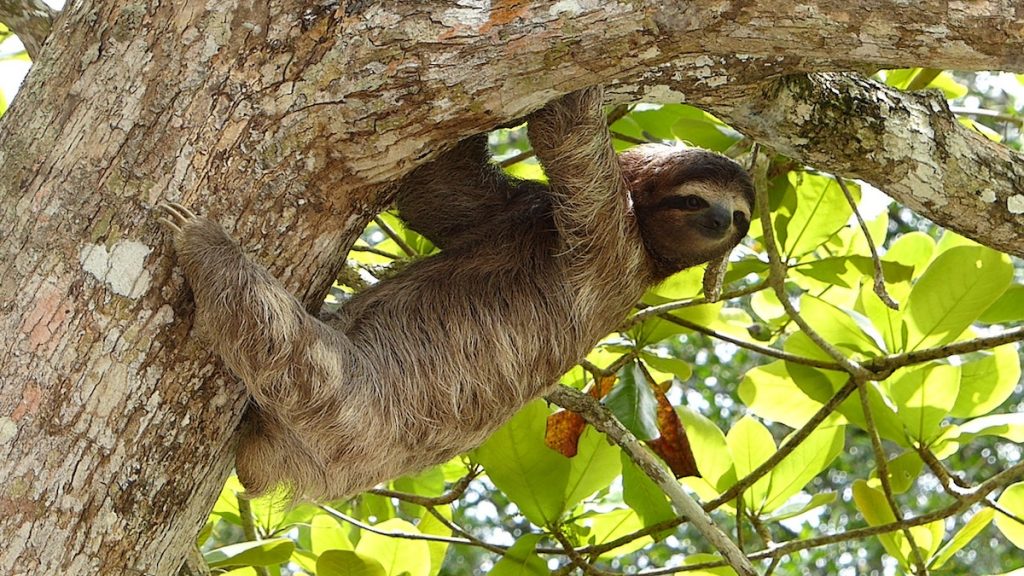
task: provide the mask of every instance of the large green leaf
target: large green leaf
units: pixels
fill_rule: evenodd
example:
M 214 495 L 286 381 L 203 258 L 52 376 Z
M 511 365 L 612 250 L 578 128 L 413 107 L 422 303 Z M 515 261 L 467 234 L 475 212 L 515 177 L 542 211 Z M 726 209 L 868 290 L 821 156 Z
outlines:
M 812 479 L 823 471 L 838 455 L 843 450 L 845 426 L 835 424 L 835 417 L 824 422 L 779 463 L 773 469 L 769 476 L 770 487 L 763 503 L 754 508 L 762 513 L 770 513 L 781 507 L 794 495 L 804 488 Z
M 565 509 L 565 486 L 571 465 L 570 460 L 547 447 L 544 443 L 546 424 L 549 412 L 542 400 L 535 400 L 524 407 L 504 426 L 492 435 L 474 454 L 477 461 L 482 464 L 492 482 L 514 502 L 525 517 L 538 526 L 546 526 L 554 524 Z
M 640 440 L 651 440 L 661 436 L 657 424 L 657 401 L 639 365 L 635 363 L 630 363 L 620 373 L 620 381 L 602 401 L 621 423 Z
M 501 558 L 490 572 L 490 576 L 549 576 L 550 572 L 545 562 L 534 551 L 543 534 L 527 533 L 519 538 L 515 543 Z
M 348 533 L 335 518 L 325 513 L 314 515 L 310 522 L 310 549 L 315 555 L 320 555 L 329 550 L 352 550 L 353 546 L 349 538 Z
M 360 558 L 371 558 L 379 562 L 387 576 L 400 576 L 404 573 L 410 576 L 428 576 L 431 572 L 431 559 L 427 542 L 383 535 L 372 532 L 363 532 L 355 551 Z M 396 518 L 374 525 L 379 531 L 406 534 L 420 534 L 419 530 L 407 521 Z
M 856 480 L 853 484 L 853 495 L 855 506 L 861 513 L 869 525 L 874 526 L 895 522 L 895 517 L 882 491 L 872 487 L 862 480 Z M 901 550 L 902 535 L 889 533 L 887 534 L 879 534 L 878 537 L 886 551 L 906 567 L 907 551 Z
M 943 566 L 955 553 L 961 549 L 972 540 L 992 521 L 995 511 L 990 508 L 984 508 L 976 513 L 937 553 L 930 567 L 932 570 L 937 570 Z
M 798 428 L 808 421 L 822 407 L 823 403 L 807 395 L 798 385 L 784 361 L 776 361 L 756 367 L 746 372 L 738 389 L 739 396 L 746 407 L 761 418 L 783 423 L 792 428 Z M 819 373 L 811 369 L 811 373 Z
M 686 407 L 678 407 L 677 412 L 686 430 L 688 439 L 700 472 L 701 477 L 720 492 L 724 491 L 737 482 L 736 470 L 729 454 L 726 437 L 718 427 L 709 419 Z
M 596 492 L 609 486 L 613 480 L 619 476 L 621 471 L 620 458 L 621 450 L 608 442 L 607 438 L 602 434 L 588 425 L 579 439 L 577 454 L 570 459 L 570 469 L 564 482 L 565 488 L 565 508 L 569 509 Z
M 880 356 L 885 345 L 884 340 L 867 318 L 851 310 L 842 310 L 816 297 L 806 294 L 800 300 L 800 313 L 817 333 L 834 346 L 848 353 L 856 353 L 866 356 Z
M 387 576 L 385 569 L 376 559 L 363 557 L 355 552 L 347 550 L 330 550 L 322 553 L 316 561 L 317 576 Z
M 940 433 L 939 424 L 953 406 L 957 396 L 960 379 L 960 367 L 946 364 L 930 363 L 902 370 L 887 381 L 889 393 L 897 409 L 897 414 L 909 436 L 926 445 Z
M 750 416 L 743 416 L 730 430 L 726 437 L 726 441 L 734 464 L 737 478 L 744 478 L 776 452 L 776 445 L 769 430 L 759 422 Z M 759 511 L 762 504 L 766 499 L 770 486 L 770 479 L 766 474 L 743 493 L 745 505 L 752 510 Z
M 1021 361 L 1015 344 L 1008 344 L 977 354 L 977 357 L 962 364 L 959 391 L 956 401 L 950 412 L 953 417 L 968 418 L 986 414 L 1004 402 L 1012 393 L 1021 377 Z
M 956 246 L 940 254 L 931 264 L 914 286 L 909 296 L 904 317 L 907 326 L 908 338 L 906 347 L 908 351 L 935 346 L 951 342 L 962 333 L 987 309 L 1002 295 L 1009 285 L 1013 274 L 1013 267 L 1006 255 L 982 246 Z
M 1014 413 L 1010 414 L 994 414 L 974 419 L 959 426 L 959 436 L 962 441 L 967 441 L 976 436 L 999 436 L 1018 443 L 1024 443 L 1024 413 Z
M 447 537 L 452 536 L 452 529 L 424 508 L 417 525 L 418 530 L 422 533 L 436 536 Z M 432 573 L 438 573 L 438 570 L 442 565 L 449 549 L 449 543 L 436 541 L 427 541 L 430 554 Z M 452 520 L 452 510 L 451 505 L 434 506 L 435 511 L 441 516 L 450 521 Z
M 764 517 L 763 520 L 772 522 L 779 521 L 795 517 L 826 504 L 832 503 L 836 498 L 837 494 L 834 492 L 821 492 L 815 494 L 805 501 L 791 501 L 784 505 L 776 509 L 770 514 Z
M 295 547 L 294 543 L 288 538 L 276 538 L 259 541 L 252 541 L 233 544 L 211 550 L 203 555 L 208 565 L 212 568 L 218 568 L 232 566 L 270 566 L 287 562 Z
M 1008 486 L 1002 493 L 997 501 L 1001 508 L 1019 518 L 1024 517 L 1024 481 Z M 1010 542 L 1019 548 L 1024 549 L 1024 524 L 1002 513 L 998 513 L 994 519 L 996 526 Z
M 600 545 L 633 533 L 643 527 L 643 523 L 635 511 L 630 508 L 620 508 L 604 512 L 588 514 L 583 523 L 589 528 L 588 545 Z M 614 558 L 635 551 L 651 542 L 650 538 L 636 538 L 629 542 L 602 554 L 603 558 Z
M 789 176 L 796 198 L 795 207 L 790 214 L 783 218 L 785 224 L 784 233 L 779 233 L 779 239 L 782 244 L 784 254 L 788 257 L 798 257 L 813 251 L 831 238 L 846 224 L 853 213 L 839 186 L 832 178 L 801 172 L 790 172 Z M 853 192 L 860 194 L 856 186 L 851 186 Z
M 623 452 L 621 458 L 623 494 L 623 501 L 638 514 L 644 526 L 648 526 L 672 518 L 675 514 L 663 491 Z
M 987 309 L 978 319 L 979 322 L 987 324 L 1003 324 L 1024 321 L 1024 285 L 1018 284 L 1012 284 L 1002 296 Z

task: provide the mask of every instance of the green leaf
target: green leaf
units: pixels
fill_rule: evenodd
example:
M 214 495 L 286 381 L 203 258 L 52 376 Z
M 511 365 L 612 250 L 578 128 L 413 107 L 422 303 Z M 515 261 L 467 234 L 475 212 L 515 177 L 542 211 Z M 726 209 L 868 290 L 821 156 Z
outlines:
M 897 414 L 892 405 L 892 401 L 877 382 L 865 382 L 865 386 L 868 399 L 868 403 L 875 427 L 881 437 L 895 442 L 902 446 L 909 446 L 904 422 Z M 854 393 L 841 404 L 838 411 L 852 423 L 864 430 L 868 430 L 862 407 L 861 401 L 858 393 Z
M 640 440 L 650 440 L 660 437 L 660 432 L 657 425 L 657 401 L 639 365 L 635 363 L 631 363 L 623 368 L 620 374 L 620 381 L 602 401 L 621 423 Z
M 589 533 L 588 543 L 592 545 L 600 545 L 633 533 L 642 528 L 643 524 L 636 512 L 629 508 L 623 508 L 589 515 L 584 521 L 585 525 L 589 527 Z M 601 557 L 608 558 L 618 557 L 640 549 L 651 542 L 649 537 L 636 538 L 629 542 L 602 554 Z
M 769 513 L 781 507 L 793 496 L 801 490 L 833 461 L 843 449 L 845 427 L 834 423 L 835 417 L 821 425 L 813 432 L 791 453 L 775 466 L 768 477 L 770 486 L 763 504 L 755 503 L 755 510 L 764 513 Z M 765 459 L 772 454 L 774 450 L 767 453 Z
M 686 407 L 677 407 L 677 413 L 685 428 L 689 442 L 702 477 L 720 492 L 724 491 L 737 482 L 736 470 L 733 463 L 729 456 L 727 439 L 720 429 L 709 419 Z
M 956 401 L 950 412 L 953 417 L 968 418 L 986 414 L 1004 402 L 1012 393 L 1021 377 L 1021 361 L 1015 344 L 1008 344 L 977 354 L 977 358 L 962 364 L 959 391 Z
M 556 522 L 565 509 L 565 494 L 566 482 L 571 466 L 571 461 L 544 445 L 544 437 L 549 411 L 542 400 L 536 400 L 529 403 L 473 453 L 476 460 L 483 466 L 492 482 L 514 502 L 525 517 L 538 526 L 549 526 Z
M 1007 486 L 997 501 L 1001 508 L 1014 515 L 1018 518 L 1024 517 L 1024 481 Z M 1002 513 L 998 513 L 994 519 L 996 526 L 1010 542 L 1019 548 L 1024 549 L 1024 524 Z
M 375 559 L 363 557 L 353 551 L 329 550 L 321 554 L 316 562 L 316 568 L 317 576 L 387 576 L 387 573 L 382 565 Z
M 962 441 L 967 441 L 976 436 L 999 436 L 1018 443 L 1024 443 L 1024 413 L 1013 413 L 1011 414 L 998 414 L 980 417 L 972 420 L 959 426 L 959 436 Z
M 310 549 L 317 556 L 329 550 L 352 550 L 353 546 L 347 532 L 335 518 L 325 513 L 314 515 L 310 522 Z
M 979 511 L 968 521 L 965 524 L 938 552 L 930 566 L 931 570 L 938 570 L 961 549 L 977 536 L 993 519 L 995 512 L 992 508 L 984 508 Z
M 906 492 L 913 484 L 919 476 L 924 464 L 923 461 L 916 451 L 908 450 L 899 456 L 890 460 L 887 467 L 889 472 L 890 482 L 890 486 L 895 494 L 900 494 Z M 874 472 L 877 476 L 877 468 Z
M 418 530 L 422 533 L 437 536 L 448 537 L 452 535 L 451 529 L 427 510 L 424 509 L 417 525 Z M 429 541 L 427 543 L 430 553 L 432 573 L 438 573 L 443 563 L 449 548 L 449 544 L 445 542 Z M 450 521 L 452 520 L 452 510 L 450 505 L 442 505 L 434 508 L 439 514 Z
M 688 576 L 736 576 L 736 571 L 727 566 L 713 568 L 694 570 L 688 570 L 682 573 Z M 719 563 L 723 561 L 722 557 L 716 555 L 704 553 L 692 554 L 687 555 L 683 563 L 684 566 L 689 566 L 710 563 Z
M 813 251 L 831 238 L 846 225 L 853 212 L 835 179 L 803 172 L 790 172 L 789 177 L 796 193 L 796 205 L 786 223 L 785 234 L 780 236 L 783 246 L 783 252 L 788 258 L 799 257 Z
M 909 436 L 926 445 L 939 434 L 939 425 L 952 407 L 956 399 L 960 380 L 960 367 L 932 362 L 902 370 L 887 381 L 890 396 L 894 402 L 897 409 L 897 414 Z
M 867 482 L 857 479 L 853 484 L 853 495 L 855 505 L 870 526 L 875 526 L 894 522 L 895 518 L 882 491 L 869 486 Z M 897 536 L 894 532 L 886 534 L 879 534 L 878 537 L 886 551 L 903 565 L 907 565 L 907 557 L 897 540 Z M 899 535 L 901 543 L 904 537 Z
M 520 537 L 512 547 L 507 551 L 490 572 L 490 576 L 550 576 L 550 571 L 545 562 L 534 551 L 543 534 L 529 533 Z
M 205 560 L 211 568 L 218 568 L 232 566 L 269 566 L 283 563 L 288 561 L 295 547 L 293 542 L 287 538 L 276 538 L 265 540 L 244 542 L 217 548 L 203 554 Z
M 743 478 L 763 463 L 769 457 L 776 452 L 776 446 L 771 434 L 766 427 L 750 416 L 744 416 L 730 430 L 726 437 L 726 442 L 734 464 L 737 478 Z M 752 510 L 758 511 L 768 495 L 770 478 L 766 476 L 760 479 L 743 493 L 745 505 Z
M 883 338 L 874 328 L 868 319 L 852 310 L 842 310 L 818 298 L 805 294 L 800 300 L 800 313 L 807 321 L 823 338 L 834 346 L 848 352 L 860 353 L 866 356 L 878 356 L 882 354 L 885 344 Z
M 805 501 L 791 501 L 784 505 L 778 508 L 773 512 L 762 519 L 766 521 L 774 522 L 799 516 L 809 511 L 832 502 L 836 499 L 836 492 L 823 492 L 815 494 Z
M 588 425 L 579 439 L 577 455 L 570 459 L 571 465 L 565 481 L 565 508 L 569 509 L 596 492 L 609 486 L 613 480 L 619 476 L 621 471 L 620 458 L 621 450 L 608 442 L 606 436 Z
M 622 453 L 621 460 L 623 495 L 624 502 L 638 514 L 642 521 L 644 527 L 675 517 L 674 512 L 664 493 L 629 457 Z
M 764 419 L 783 423 L 792 428 L 798 428 L 805 423 L 822 407 L 822 403 L 806 394 L 799 386 L 789 371 L 786 362 L 777 361 L 748 370 L 740 384 L 738 391 L 740 399 L 749 410 Z M 811 369 L 811 373 L 821 374 Z
M 987 309 L 978 319 L 979 322 L 987 324 L 1004 324 L 1024 321 L 1024 285 L 1018 284 L 1013 284 L 1004 292 L 1002 296 Z
M 987 309 L 1002 295 L 1009 285 L 1013 274 L 1013 267 L 1006 255 L 982 246 L 958 246 L 945 251 L 935 259 L 914 286 L 909 296 L 904 317 L 908 329 L 907 352 L 944 344 L 952 341 L 962 333 Z
M 672 379 L 673 377 L 677 378 L 681 381 L 687 381 L 692 375 L 692 368 L 689 363 L 677 358 L 658 356 L 652 353 L 644 351 L 640 353 L 640 358 L 645 365 L 650 369 L 655 380 L 659 382 Z
M 431 569 L 430 552 L 426 542 L 421 540 L 413 540 L 379 534 L 372 532 L 363 532 L 355 551 L 361 558 L 371 558 L 379 562 L 387 576 L 399 576 L 404 573 L 410 576 L 429 576 Z M 375 525 L 379 531 L 409 534 L 420 534 L 416 527 L 402 519 L 394 518 Z

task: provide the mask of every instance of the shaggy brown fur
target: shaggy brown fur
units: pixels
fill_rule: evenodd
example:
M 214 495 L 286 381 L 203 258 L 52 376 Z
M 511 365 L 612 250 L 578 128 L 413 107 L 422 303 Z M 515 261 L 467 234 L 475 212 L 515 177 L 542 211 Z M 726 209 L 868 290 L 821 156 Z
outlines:
M 659 146 L 635 148 L 616 158 L 601 111 L 602 90 L 590 89 L 557 100 L 529 118 L 529 137 L 550 179 L 550 187 L 509 179 L 489 162 L 484 137 L 471 138 L 406 178 L 398 195 L 398 206 L 410 225 L 444 248 L 442 254 L 419 262 L 354 296 L 331 326 L 311 316 L 263 267 L 250 261 L 218 225 L 177 205 L 165 205 L 164 223 L 173 229 L 178 258 L 194 291 L 198 329 L 252 393 L 257 407 L 236 455 L 239 477 L 248 490 L 260 494 L 282 483 L 308 498 L 339 498 L 445 460 L 477 446 L 527 401 L 550 390 L 557 378 L 619 324 L 645 290 L 673 272 L 725 255 L 746 232 L 754 195 L 748 175 L 732 161 L 712 153 Z

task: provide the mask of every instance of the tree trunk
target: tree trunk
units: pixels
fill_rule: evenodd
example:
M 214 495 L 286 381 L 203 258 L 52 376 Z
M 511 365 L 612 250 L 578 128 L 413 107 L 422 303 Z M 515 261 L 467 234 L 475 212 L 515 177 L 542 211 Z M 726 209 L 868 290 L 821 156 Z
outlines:
M 553 96 L 587 85 L 622 80 L 621 93 L 646 93 L 664 101 L 712 93 L 722 85 L 788 72 L 906 65 L 1024 69 L 1024 38 L 1019 14 L 1000 1 L 946 8 L 946 2 L 919 2 L 803 3 L 798 11 L 782 0 L 744 5 L 644 2 L 496 2 L 480 7 L 444 2 L 274 2 L 264 5 L 223 0 L 151 3 L 79 0 L 62 16 L 20 94 L 0 123 L 0 295 L 0 468 L 0 572 L 7 574 L 171 574 L 176 570 L 230 469 L 233 435 L 246 402 L 242 387 L 191 333 L 191 301 L 152 210 L 160 200 L 176 200 L 221 222 L 313 310 L 340 268 L 345 249 L 387 199 L 387 184 L 453 141 L 534 110 Z M 639 72 L 675 61 L 691 85 L 684 91 Z M 993 42 L 992 28 L 1009 31 Z

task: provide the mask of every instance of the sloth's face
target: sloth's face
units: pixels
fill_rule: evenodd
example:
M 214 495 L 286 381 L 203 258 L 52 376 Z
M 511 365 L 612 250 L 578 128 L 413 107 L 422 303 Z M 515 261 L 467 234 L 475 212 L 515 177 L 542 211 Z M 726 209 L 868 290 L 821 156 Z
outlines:
M 693 182 L 679 185 L 666 191 L 651 205 L 635 207 L 646 248 L 660 272 L 670 274 L 720 257 L 732 250 L 747 233 L 750 225 L 752 207 L 739 187 L 725 187 L 704 182 Z
M 745 170 L 733 161 L 711 152 L 693 149 L 671 149 L 667 152 L 659 151 L 647 156 L 639 173 L 632 174 L 634 208 L 645 247 L 653 263 L 657 275 L 666 276 L 683 269 L 719 258 L 728 253 L 748 232 L 753 206 L 753 186 Z

